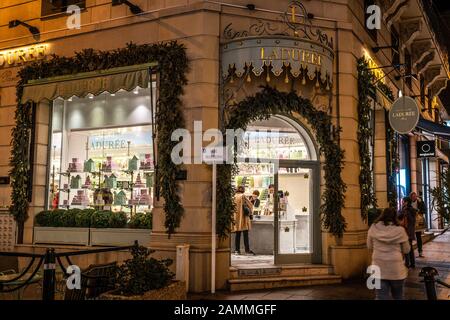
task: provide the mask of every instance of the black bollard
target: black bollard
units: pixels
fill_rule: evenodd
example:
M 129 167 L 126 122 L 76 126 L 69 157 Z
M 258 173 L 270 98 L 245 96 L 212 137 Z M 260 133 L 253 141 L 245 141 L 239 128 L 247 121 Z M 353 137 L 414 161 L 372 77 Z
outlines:
M 438 271 L 435 268 L 431 267 L 423 267 L 418 275 L 424 278 L 425 287 L 428 300 L 437 300 L 436 288 L 435 283 L 436 281 L 434 277 L 438 275 Z
M 51 249 L 47 249 L 44 260 L 43 286 L 42 296 L 42 300 L 46 301 L 55 300 L 55 292 L 56 278 L 55 273 L 56 265 L 55 252 L 53 248 L 49 248 Z

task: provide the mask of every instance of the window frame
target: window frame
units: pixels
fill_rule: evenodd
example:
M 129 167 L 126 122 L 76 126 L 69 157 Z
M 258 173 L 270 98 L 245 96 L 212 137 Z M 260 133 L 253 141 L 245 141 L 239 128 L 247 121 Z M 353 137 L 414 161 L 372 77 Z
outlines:
M 68 3 L 65 10 L 62 10 L 63 7 L 61 7 L 61 11 L 52 13 L 50 7 L 53 5 L 49 2 L 52 0 L 41 0 L 41 9 L 40 11 L 41 19 L 50 19 L 68 15 L 67 10 L 67 6 L 72 5 L 79 5 L 82 12 L 87 10 L 87 0 L 66 0 L 69 2 L 74 2 L 72 3 Z

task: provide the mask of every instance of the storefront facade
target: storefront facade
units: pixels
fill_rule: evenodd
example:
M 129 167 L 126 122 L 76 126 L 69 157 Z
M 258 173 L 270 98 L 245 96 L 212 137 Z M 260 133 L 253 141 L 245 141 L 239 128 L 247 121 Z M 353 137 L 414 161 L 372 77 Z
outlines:
M 184 127 L 193 134 L 196 130 L 194 121 L 202 121 L 202 131 L 246 126 L 245 141 L 237 162 L 239 171 L 226 182 L 220 181 L 222 186 L 245 186 L 247 196 L 257 189 L 261 208 L 255 212 L 249 234 L 251 249 L 259 256 L 268 256 L 269 263 L 277 265 L 315 264 L 332 266 L 334 274 L 346 278 L 363 276 L 369 261 L 366 247 L 367 223 L 361 213 L 361 150 L 358 138 L 359 108 L 357 59 L 368 55 L 377 66 L 393 65 L 391 50 L 372 51 L 371 47 L 391 45 L 391 33 L 383 26 L 376 38 L 364 28 L 364 1 L 332 2 L 254 1 L 254 8 L 241 1 L 180 1 L 166 2 L 134 0 L 145 12 L 139 16 L 132 15 L 126 6 L 111 6 L 109 2 L 86 0 L 86 9 L 81 11 L 81 29 L 67 30 L 65 16 L 41 19 L 41 0 L 1 7 L 0 11 L 40 27 L 41 33 L 38 43 L 25 29 L 0 28 L 0 153 L 10 155 L 11 130 L 17 125 L 14 116 L 17 106 L 16 85 L 25 75 L 17 73 L 34 61 L 49 60 L 52 53 L 62 57 L 74 57 L 76 53 L 88 48 L 109 52 L 123 48 L 130 42 L 141 45 L 176 42 L 184 46 L 189 67 L 179 104 Z M 161 85 L 170 69 L 160 70 L 158 66 L 171 64 L 163 56 L 171 53 L 162 45 L 146 52 L 150 61 L 128 55 L 129 61 L 117 64 L 98 64 L 99 56 L 86 51 L 82 56 L 87 72 L 35 79 L 26 83 L 19 105 L 33 100 L 33 123 L 30 154 L 31 172 L 28 215 L 17 248 L 37 248 L 35 215 L 43 210 L 68 207 L 82 209 L 90 207 L 126 213 L 128 217 L 137 212 L 152 212 L 152 228 L 147 245 L 155 249 L 157 256 L 176 259 L 176 245 L 189 244 L 189 287 L 191 291 L 205 291 L 211 289 L 211 167 L 205 164 L 183 164 L 182 169 L 185 174 L 175 180 L 183 215 L 173 234 L 168 238 L 168 209 L 154 183 L 160 153 L 161 131 L 158 136 L 157 107 L 172 92 Z M 380 208 L 388 205 L 390 166 L 387 156 L 391 141 L 387 137 L 386 113 L 392 100 L 375 93 L 372 122 L 372 189 Z M 434 97 L 445 87 L 449 64 L 442 59 L 440 47 L 434 43 L 416 47 L 424 52 L 415 55 L 412 64 L 426 79 L 425 84 Z M 219 238 L 216 250 L 216 288 L 227 288 L 231 266 L 242 257 L 233 254 L 235 234 L 227 238 Z M 403 192 L 418 190 L 423 184 L 416 160 L 403 161 L 401 155 L 397 187 L 410 184 Z M 401 24 L 414 14 L 399 7 L 397 2 L 381 1 L 390 25 L 408 29 Z M 0 194 L 4 207 L 12 204 L 10 186 L 1 185 Z M 428 39 L 430 27 L 421 12 L 419 40 Z M 397 95 L 402 82 L 388 75 L 383 81 Z M 409 38 L 401 37 L 400 47 L 416 48 L 413 25 Z M 8 156 L 0 159 L 0 176 L 7 176 L 11 167 Z M 410 135 L 402 155 L 416 151 Z M 218 209 L 226 207 L 226 195 L 218 193 Z M 407 95 L 418 94 L 419 89 L 413 84 Z M 107 186 L 108 194 L 95 192 L 101 186 Z M 419 10 L 416 0 L 413 5 L 406 10 Z M 183 75 L 172 74 L 170 79 L 177 79 Z

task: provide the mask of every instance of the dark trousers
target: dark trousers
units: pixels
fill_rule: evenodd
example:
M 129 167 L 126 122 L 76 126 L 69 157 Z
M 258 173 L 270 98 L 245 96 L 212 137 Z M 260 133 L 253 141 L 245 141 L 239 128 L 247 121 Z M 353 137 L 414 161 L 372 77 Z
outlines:
M 422 239 L 422 231 L 421 233 L 420 231 L 415 233 L 417 242 L 417 246 L 419 254 L 420 254 L 424 251 L 422 251 L 423 246 Z
M 390 299 L 399 300 L 403 300 L 404 296 L 404 286 L 405 280 L 381 280 L 381 285 L 380 289 L 376 289 L 376 300 L 392 300 Z
M 235 250 L 239 252 L 240 250 L 240 245 L 241 233 L 243 233 L 244 237 L 244 243 L 245 251 L 248 252 L 250 251 L 249 240 L 248 230 L 243 230 L 245 231 L 236 231 L 235 234 Z
M 405 255 L 405 265 L 408 267 L 415 267 L 415 258 L 414 251 L 413 247 L 412 240 L 409 240 L 409 243 L 411 248 L 409 253 Z

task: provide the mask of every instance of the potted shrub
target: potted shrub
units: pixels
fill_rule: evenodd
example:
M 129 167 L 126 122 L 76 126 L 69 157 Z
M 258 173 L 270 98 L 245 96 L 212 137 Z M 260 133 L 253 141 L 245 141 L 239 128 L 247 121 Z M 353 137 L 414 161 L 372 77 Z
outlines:
M 151 213 L 137 213 L 132 216 L 127 228 L 127 215 L 123 212 L 99 211 L 92 215 L 90 234 L 91 245 L 104 246 L 118 246 L 131 245 L 136 241 L 144 245 L 148 244 L 150 241 Z
M 149 257 L 154 251 L 142 246 L 136 246 L 131 249 L 132 258 L 125 261 L 122 265 L 117 268 L 115 277 L 116 289 L 100 295 L 100 299 L 107 300 L 186 300 L 186 292 L 185 283 L 180 281 L 173 281 L 174 275 L 169 268 L 173 261 L 169 259 L 163 260 L 159 260 Z
M 48 210 L 40 212 L 35 216 L 34 239 L 34 243 L 51 244 L 62 244 L 85 245 L 89 245 L 89 224 L 82 223 L 81 216 L 90 214 L 85 210 L 75 209 L 63 210 L 59 209 L 57 210 Z

